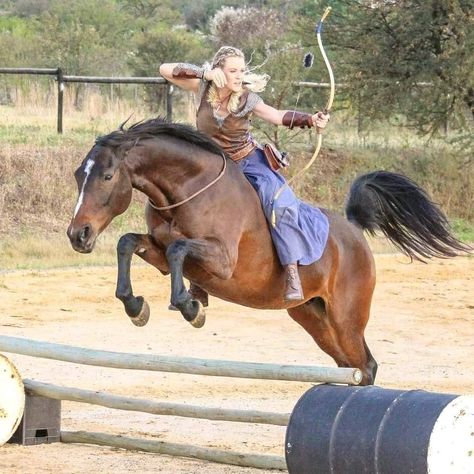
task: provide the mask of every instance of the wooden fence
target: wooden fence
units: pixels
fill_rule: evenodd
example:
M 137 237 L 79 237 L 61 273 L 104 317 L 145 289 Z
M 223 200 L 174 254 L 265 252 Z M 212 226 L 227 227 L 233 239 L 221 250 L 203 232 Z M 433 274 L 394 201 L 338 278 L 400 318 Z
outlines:
M 57 94 L 58 98 L 57 105 L 57 132 L 63 134 L 64 96 L 65 83 L 97 83 L 120 84 L 157 84 L 166 87 L 166 119 L 172 121 L 172 85 L 162 77 L 108 77 L 86 76 L 78 76 L 64 75 L 62 68 L 49 69 L 47 68 L 0 68 L 0 74 L 39 75 L 47 75 L 54 76 L 57 82 Z
M 57 94 L 58 98 L 57 105 L 57 132 L 63 134 L 64 96 L 65 83 L 127 84 L 153 84 L 160 85 L 166 88 L 166 118 L 171 122 L 173 113 L 173 87 L 168 81 L 161 77 L 110 77 L 88 76 L 73 76 L 64 74 L 62 68 L 0 68 L 0 74 L 37 75 L 47 75 L 54 76 L 57 83 Z M 331 84 L 322 82 L 294 82 L 295 86 L 318 88 L 329 88 Z M 338 87 L 344 87 L 344 84 L 338 84 Z

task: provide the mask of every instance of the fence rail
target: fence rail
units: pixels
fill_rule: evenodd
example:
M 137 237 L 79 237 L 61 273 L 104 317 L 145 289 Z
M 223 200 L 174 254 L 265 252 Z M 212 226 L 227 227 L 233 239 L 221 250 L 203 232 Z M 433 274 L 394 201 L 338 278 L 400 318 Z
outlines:
M 167 80 L 162 77 L 119 77 L 85 76 L 65 75 L 61 67 L 56 68 L 0 68 L 0 74 L 39 75 L 49 75 L 54 76 L 57 83 L 58 98 L 57 115 L 57 132 L 63 134 L 63 129 L 64 101 L 63 96 L 66 83 L 128 84 L 140 84 L 161 85 L 166 87 L 166 116 L 167 120 L 171 121 L 173 112 L 172 86 Z M 324 82 L 306 82 L 302 81 L 293 83 L 294 86 L 317 88 L 329 88 L 331 84 Z M 345 87 L 347 84 L 336 84 L 337 87 Z
M 62 68 L 0 68 L 0 74 L 38 75 L 49 75 L 54 76 L 57 83 L 58 102 L 57 109 L 57 132 L 63 134 L 64 98 L 65 83 L 97 83 L 120 84 L 152 84 L 166 86 L 166 119 L 172 121 L 172 85 L 162 77 L 111 77 L 89 76 L 84 76 L 64 75 Z
M 58 71 L 58 68 L 0 68 L 0 73 L 5 74 L 21 74 L 42 75 L 57 75 Z
M 128 84 L 144 84 L 165 86 L 166 90 L 166 118 L 171 122 L 173 113 L 173 87 L 167 80 L 162 77 L 119 77 L 85 76 L 65 75 L 61 67 L 56 68 L 0 68 L 0 74 L 18 74 L 41 75 L 49 75 L 54 76 L 57 83 L 58 98 L 57 115 L 57 132 L 63 134 L 63 96 L 66 83 Z M 326 82 L 319 82 L 297 81 L 292 83 L 293 86 L 325 89 L 330 87 L 330 83 Z M 362 128 L 362 114 L 359 109 L 357 120 L 357 130 L 360 135 Z M 432 87 L 434 84 L 427 82 L 420 82 L 416 84 L 419 87 Z M 339 89 L 348 87 L 348 83 L 337 83 L 335 87 Z M 448 134 L 448 123 L 446 116 L 445 127 L 445 133 Z

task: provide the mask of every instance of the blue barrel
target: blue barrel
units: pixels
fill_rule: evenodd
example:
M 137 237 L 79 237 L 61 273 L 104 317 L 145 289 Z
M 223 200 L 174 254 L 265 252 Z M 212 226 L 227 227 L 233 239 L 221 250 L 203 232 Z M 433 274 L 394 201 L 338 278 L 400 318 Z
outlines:
M 285 446 L 286 460 L 290 474 L 360 474 L 365 473 L 384 474 L 469 473 L 474 474 L 474 397 L 434 393 L 418 390 L 405 391 L 385 389 L 373 386 L 361 387 L 328 385 L 314 386 L 302 396 L 292 412 L 287 429 Z

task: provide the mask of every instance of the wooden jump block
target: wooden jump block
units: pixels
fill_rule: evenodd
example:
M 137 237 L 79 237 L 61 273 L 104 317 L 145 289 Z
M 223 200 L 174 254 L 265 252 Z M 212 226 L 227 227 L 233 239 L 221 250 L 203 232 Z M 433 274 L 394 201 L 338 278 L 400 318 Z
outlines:
M 61 409 L 61 401 L 33 395 L 26 394 L 24 415 L 16 431 L 9 442 L 27 446 L 47 443 L 60 442 Z

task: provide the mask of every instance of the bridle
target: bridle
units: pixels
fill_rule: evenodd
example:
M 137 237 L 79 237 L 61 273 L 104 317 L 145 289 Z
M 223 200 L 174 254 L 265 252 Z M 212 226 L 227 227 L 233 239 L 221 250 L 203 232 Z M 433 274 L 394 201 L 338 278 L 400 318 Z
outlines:
M 149 203 L 152 208 L 158 211 L 163 211 L 172 209 L 180 206 L 188 202 L 194 198 L 208 189 L 220 180 L 223 176 L 226 170 L 227 163 L 227 159 L 224 153 L 222 153 L 221 156 L 223 159 L 223 166 L 221 171 L 219 175 L 215 179 L 199 190 L 190 196 L 176 203 L 166 206 L 157 206 L 149 197 Z

